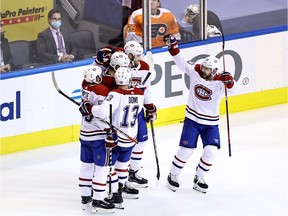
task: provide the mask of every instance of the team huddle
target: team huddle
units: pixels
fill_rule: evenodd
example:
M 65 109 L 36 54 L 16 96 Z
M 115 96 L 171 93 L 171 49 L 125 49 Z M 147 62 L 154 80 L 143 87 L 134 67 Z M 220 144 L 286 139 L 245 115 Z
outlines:
M 83 210 L 88 208 L 92 202 L 92 213 L 115 213 L 115 208 L 123 209 L 123 198 L 138 199 L 139 195 L 139 188 L 144 188 L 148 186 L 148 180 L 140 175 L 141 163 L 145 145 L 148 139 L 147 123 L 155 121 L 157 109 L 151 93 L 150 80 L 151 71 L 148 63 L 144 61 L 143 47 L 138 42 L 130 41 L 125 44 L 124 48 L 107 46 L 100 49 L 95 58 L 95 62 L 85 69 L 82 85 L 82 102 L 79 109 L 82 115 L 82 120 L 80 132 L 81 154 L 81 166 L 79 180 L 79 186 L 81 190 Z M 178 177 L 187 160 L 192 154 L 197 145 L 197 139 L 200 134 L 204 148 L 204 152 L 197 167 L 193 189 L 205 193 L 208 187 L 203 177 L 209 170 L 215 157 L 216 152 L 220 147 L 220 139 L 218 125 L 219 115 L 218 107 L 225 88 L 230 92 L 234 85 L 233 77 L 227 72 L 219 74 L 219 60 L 213 57 L 206 58 L 201 64 L 187 63 L 181 54 L 176 39 L 171 35 L 166 35 L 164 39 L 169 51 L 178 67 L 190 76 L 190 91 L 182 133 L 179 146 L 179 150 L 173 159 L 171 169 L 167 179 L 167 187 L 175 192 L 179 187 Z M 200 94 L 206 89 L 212 89 L 209 98 L 205 98 Z M 211 109 L 210 116 L 200 112 L 205 111 Z
M 128 198 L 137 199 L 139 191 L 134 187 L 147 187 L 148 180 L 140 176 L 141 162 L 145 143 L 148 139 L 147 122 L 156 120 L 156 113 L 157 109 L 153 102 L 152 95 L 150 89 L 150 75 L 149 66 L 143 59 L 143 48 L 138 42 L 130 41 L 125 44 L 124 49 L 110 46 L 104 47 L 97 52 L 95 62 L 86 69 L 84 73 L 84 79 L 82 83 L 82 103 L 79 109 L 83 116 L 82 120 L 80 133 L 81 151 L 81 159 L 82 163 L 79 177 L 82 196 L 82 204 L 86 205 L 92 201 L 92 212 L 97 213 L 110 213 L 115 211 L 114 208 L 122 208 L 123 197 Z M 107 197 L 107 185 L 109 185 L 109 197 Z

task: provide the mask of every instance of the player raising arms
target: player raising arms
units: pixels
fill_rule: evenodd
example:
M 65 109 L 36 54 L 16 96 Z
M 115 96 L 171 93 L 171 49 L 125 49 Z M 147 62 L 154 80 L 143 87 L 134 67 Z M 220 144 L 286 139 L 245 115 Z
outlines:
M 177 41 L 173 35 L 166 35 L 164 39 L 172 56 L 174 61 L 179 69 L 187 74 L 190 78 L 190 82 L 188 102 L 186 108 L 184 123 L 179 145 L 180 147 L 173 159 L 171 169 L 168 178 L 168 187 L 175 192 L 179 187 L 178 178 L 188 159 L 197 147 L 197 141 L 199 136 L 201 137 L 203 145 L 203 154 L 200 159 L 196 170 L 196 174 L 194 178 L 194 185 L 192 188 L 205 194 L 208 187 L 207 183 L 204 180 L 207 173 L 210 169 L 213 163 L 218 150 L 220 147 L 220 137 L 218 125 L 219 123 L 219 105 L 222 97 L 224 97 L 225 89 L 226 87 L 229 94 L 234 93 L 237 85 L 230 73 L 228 72 L 219 73 L 219 59 L 210 55 L 204 59 L 201 64 L 197 64 L 185 60 L 178 47 Z
M 107 196 L 106 187 L 107 176 L 109 172 L 109 166 L 107 166 L 106 155 L 105 141 L 107 134 L 100 127 L 101 122 L 91 115 L 86 115 L 82 117 L 82 121 L 80 131 L 81 154 L 80 155 L 81 165 L 79 179 L 79 186 L 81 190 L 83 209 L 87 207 L 92 200 L 91 193 L 91 187 L 93 187 L 93 192 L 92 213 L 106 213 L 113 212 L 114 205 L 104 201 L 104 198 Z M 102 80 L 102 71 L 100 67 L 96 66 L 88 66 L 84 73 L 84 79 L 82 83 L 82 101 L 90 101 L 91 104 L 100 105 L 108 94 L 110 90 L 105 86 L 100 84 Z
M 125 52 L 128 56 L 131 62 L 132 80 L 132 85 L 141 88 L 144 92 L 144 106 L 146 109 L 146 119 L 144 115 L 144 109 L 139 113 L 138 124 L 138 134 L 137 139 L 139 143 L 134 146 L 131 157 L 128 182 L 135 187 L 147 187 L 148 180 L 144 178 L 138 173 L 141 168 L 141 162 L 143 155 L 143 151 L 146 143 L 148 139 L 148 135 L 147 126 L 146 122 L 153 121 L 156 119 L 156 113 L 157 109 L 153 102 L 152 94 L 150 86 L 150 79 L 146 79 L 150 76 L 149 66 L 146 62 L 142 60 L 143 54 L 143 47 L 138 42 L 134 41 L 128 41 L 124 47 Z
M 144 95 L 142 90 L 138 88 L 131 88 L 131 73 L 129 68 L 121 67 L 116 70 L 114 77 L 118 88 L 111 91 L 100 106 L 94 106 L 89 102 L 83 102 L 79 109 L 87 115 L 93 114 L 93 116 L 99 117 L 108 121 L 110 105 L 112 105 L 112 119 L 113 125 L 117 128 L 119 128 L 127 134 L 134 138 L 137 138 L 138 126 L 138 117 L 139 113 L 143 108 Z M 112 151 L 112 164 L 114 167 L 117 175 L 112 175 L 112 185 L 111 189 L 113 194 L 112 198 L 106 200 L 112 203 L 118 204 L 122 204 L 122 198 L 121 196 L 122 192 L 130 192 L 127 194 L 138 194 L 138 190 L 130 188 L 126 183 L 128 174 L 128 168 L 132 150 L 135 144 L 121 134 L 118 134 L 119 140 L 117 145 Z M 119 189 L 117 184 L 119 180 Z

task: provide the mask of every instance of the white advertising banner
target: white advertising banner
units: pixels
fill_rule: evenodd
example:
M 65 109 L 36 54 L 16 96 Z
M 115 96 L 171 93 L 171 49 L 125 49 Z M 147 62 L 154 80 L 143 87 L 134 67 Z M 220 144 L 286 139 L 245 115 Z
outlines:
M 24 76 L 1 80 L 1 95 L 0 99 L 1 111 L 1 137 L 11 136 L 60 127 L 69 126 L 76 124 L 80 124 L 81 116 L 76 105 L 68 100 L 57 92 L 53 84 L 51 76 L 51 72 L 45 72 L 32 75 Z M 239 86 L 239 94 L 242 94 L 283 87 L 287 86 L 287 31 L 278 33 L 227 41 L 225 44 L 225 69 L 232 73 Z M 176 66 L 167 50 L 164 52 L 153 54 L 156 72 L 151 77 L 152 89 L 155 93 L 155 103 L 159 109 L 162 109 L 186 104 L 188 93 L 189 79 Z M 70 97 L 80 102 L 80 89 L 83 76 L 84 66 L 73 68 L 54 71 L 60 89 Z M 222 42 L 187 48 L 182 48 L 181 52 L 186 56 L 187 60 L 195 61 L 205 58 L 207 54 L 214 55 L 223 60 L 222 55 Z

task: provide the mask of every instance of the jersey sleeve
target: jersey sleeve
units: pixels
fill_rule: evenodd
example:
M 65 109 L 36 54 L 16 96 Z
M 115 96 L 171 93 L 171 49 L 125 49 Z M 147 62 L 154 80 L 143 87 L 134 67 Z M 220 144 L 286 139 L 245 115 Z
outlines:
M 139 43 L 142 43 L 142 9 L 138 9 L 132 13 L 128 19 L 127 25 L 124 28 L 124 37 L 125 43 L 129 41 L 135 41 Z
M 172 56 L 175 63 L 180 70 L 184 72 L 188 75 L 190 76 L 194 76 L 198 75 L 197 71 L 196 73 L 194 67 L 196 66 L 192 63 L 188 63 L 184 57 L 184 56 L 180 51 L 177 55 L 173 56 Z
M 112 112 L 117 109 L 119 105 L 120 95 L 117 93 L 113 91 L 111 91 L 107 96 L 101 105 L 95 106 L 93 106 L 91 111 L 93 115 L 93 116 L 98 117 L 107 121 L 109 121 L 110 109 L 110 103 L 112 106 Z

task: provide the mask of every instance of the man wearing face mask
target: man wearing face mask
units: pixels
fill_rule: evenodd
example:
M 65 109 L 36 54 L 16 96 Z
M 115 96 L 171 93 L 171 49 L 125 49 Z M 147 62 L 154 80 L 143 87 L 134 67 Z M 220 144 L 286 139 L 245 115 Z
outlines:
M 44 63 L 50 64 L 62 62 L 71 62 L 76 55 L 77 51 L 76 47 L 73 42 L 70 38 L 70 32 L 66 29 L 61 27 L 61 12 L 56 9 L 51 9 L 48 14 L 48 22 L 50 26 L 46 29 L 38 34 L 37 43 L 37 49 L 38 57 L 44 61 Z
M 9 48 L 9 43 L 7 38 L 5 38 L 4 34 L 5 32 L 3 28 L 3 24 L 1 22 L 0 24 L 0 38 L 1 36 L 0 43 L 0 72 L 7 72 L 11 70 L 13 65 L 13 57 L 11 53 L 10 46 Z

